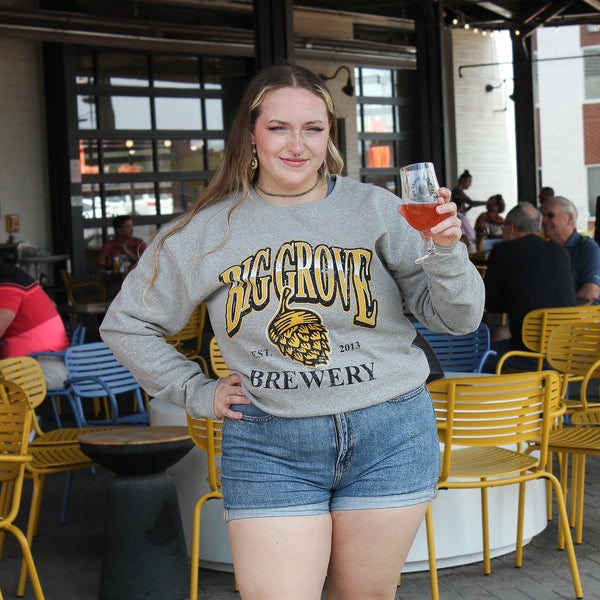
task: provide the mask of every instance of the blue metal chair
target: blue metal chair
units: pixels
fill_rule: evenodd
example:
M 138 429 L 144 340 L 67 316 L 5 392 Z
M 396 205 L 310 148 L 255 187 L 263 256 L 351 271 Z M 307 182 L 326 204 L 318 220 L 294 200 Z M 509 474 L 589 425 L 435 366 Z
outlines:
M 68 388 L 64 386 L 62 387 L 49 387 L 46 392 L 49 399 L 55 421 L 58 428 L 62 428 L 62 423 L 60 417 L 60 397 L 66 398 L 69 402 L 74 413 L 73 401 Z M 66 322 L 65 327 L 69 341 L 71 346 L 78 345 L 84 343 L 86 328 L 83 324 L 74 322 Z M 28 355 L 37 360 L 41 357 L 47 356 L 54 357 L 60 357 L 64 359 L 64 351 L 57 352 L 35 352 Z
M 79 427 L 88 427 L 92 425 L 113 425 L 134 424 L 147 425 L 149 421 L 149 413 L 143 401 L 141 388 L 129 371 L 117 361 L 109 347 L 103 342 L 94 342 L 68 347 L 65 352 L 65 362 L 69 378 L 65 381 L 72 399 L 76 422 Z M 110 410 L 110 414 L 103 419 L 87 419 L 83 404 L 83 400 L 103 399 L 108 399 Z M 134 396 L 136 411 L 130 414 L 122 415 L 119 408 L 118 397 L 126 394 Z
M 445 372 L 455 372 L 480 373 L 488 357 L 497 355 L 495 351 L 490 349 L 490 336 L 488 327 L 485 323 L 481 323 L 476 331 L 469 334 L 456 336 L 446 333 L 439 333 L 429 330 L 420 323 L 413 323 L 417 332 L 422 334 L 437 356 Z

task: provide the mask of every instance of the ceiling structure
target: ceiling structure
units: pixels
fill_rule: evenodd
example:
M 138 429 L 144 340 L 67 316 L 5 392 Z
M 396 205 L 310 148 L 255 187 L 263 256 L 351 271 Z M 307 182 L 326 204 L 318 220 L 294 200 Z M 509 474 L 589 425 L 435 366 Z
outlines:
M 67 35 L 84 37 L 92 33 L 97 35 L 96 43 L 101 43 L 103 35 L 107 44 L 119 36 L 136 36 L 140 39 L 152 39 L 162 42 L 172 40 L 198 43 L 199 35 L 204 40 L 243 44 L 252 41 L 254 0 L 40 0 L 40 9 L 22 9 L 0 8 L 0 34 L 35 37 L 49 41 L 59 41 Z M 413 20 L 424 17 L 426 22 L 438 22 L 441 18 L 446 27 L 517 31 L 525 38 L 539 27 L 584 24 L 600 24 L 600 0 L 292 0 L 293 9 L 318 10 L 361 15 L 393 20 Z M 401 41 L 393 39 L 388 42 L 397 45 Z M 267 4 L 278 0 L 262 0 Z
M 579 24 L 600 24 L 600 0 L 442 0 L 444 23 L 450 27 L 454 26 L 498 30 L 507 29 L 520 31 L 521 35 L 528 35 L 541 26 L 555 26 Z M 383 15 L 400 18 L 415 18 L 419 11 L 427 11 L 434 12 L 439 6 L 438 1 L 422 0 L 374 0 L 365 2 L 364 0 L 299 0 L 293 4 L 317 8 Z

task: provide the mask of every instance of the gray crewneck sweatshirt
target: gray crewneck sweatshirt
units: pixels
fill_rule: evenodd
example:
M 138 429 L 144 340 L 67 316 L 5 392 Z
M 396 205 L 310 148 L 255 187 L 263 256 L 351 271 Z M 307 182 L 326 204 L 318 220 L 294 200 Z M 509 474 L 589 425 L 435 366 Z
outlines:
M 410 313 L 430 329 L 458 334 L 474 331 L 482 319 L 485 289 L 480 275 L 469 260 L 466 247 L 462 242 L 417 266 L 414 261 L 424 253 L 424 240 L 397 212 L 398 197 L 381 188 L 337 176 L 334 189 L 324 200 L 281 207 L 271 204 L 253 193 L 232 209 L 240 197 L 236 194 L 201 210 L 189 224 L 168 239 L 158 253 L 158 275 L 150 288 L 157 242 L 174 223 L 162 229 L 127 278 L 102 323 L 101 336 L 149 394 L 186 408 L 191 417 L 214 416 L 213 401 L 216 382 L 206 378 L 197 364 L 185 358 L 163 339 L 179 331 L 186 323 L 194 307 L 204 301 L 222 354 L 231 371 L 241 375 L 243 392 L 263 411 L 281 417 L 302 417 L 346 412 L 386 401 L 423 385 L 430 370 L 423 352 L 411 345 L 416 333 L 405 313 Z

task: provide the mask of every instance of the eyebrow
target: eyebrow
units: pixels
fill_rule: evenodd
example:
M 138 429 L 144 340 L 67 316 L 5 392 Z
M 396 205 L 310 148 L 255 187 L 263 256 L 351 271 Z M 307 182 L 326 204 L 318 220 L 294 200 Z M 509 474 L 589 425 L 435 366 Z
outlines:
M 325 124 L 322 120 L 318 119 L 314 120 L 308 121 L 305 123 L 302 124 L 304 125 L 319 125 L 324 126 Z M 272 119 L 267 122 L 267 124 L 274 124 L 287 125 L 290 124 L 286 121 L 281 120 L 277 119 Z

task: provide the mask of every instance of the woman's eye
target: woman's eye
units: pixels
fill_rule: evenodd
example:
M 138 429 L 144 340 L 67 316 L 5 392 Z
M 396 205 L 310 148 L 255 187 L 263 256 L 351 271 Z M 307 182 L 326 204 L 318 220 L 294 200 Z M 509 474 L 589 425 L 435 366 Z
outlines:
M 281 126 L 273 126 L 269 128 L 269 131 L 273 131 L 276 132 L 281 131 L 285 131 L 285 127 Z
M 314 133 L 319 133 L 325 130 L 321 127 L 311 127 L 307 129 L 309 130 L 307 131 Z

